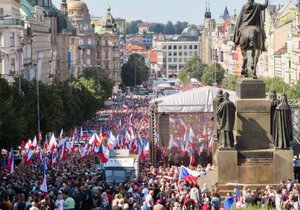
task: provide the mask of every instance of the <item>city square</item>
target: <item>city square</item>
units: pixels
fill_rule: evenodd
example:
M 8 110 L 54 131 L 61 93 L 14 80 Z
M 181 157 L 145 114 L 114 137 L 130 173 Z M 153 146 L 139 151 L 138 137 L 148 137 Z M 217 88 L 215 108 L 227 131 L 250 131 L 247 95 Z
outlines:
M 182 2 L 153 0 L 151 4 L 137 0 L 127 1 L 108 0 L 104 2 L 93 0 L 0 0 L 0 163 L 0 210 L 180 210 L 201 209 L 205 210 L 234 209 L 300 209 L 300 11 L 300 0 L 280 0 L 206 1 L 189 0 Z

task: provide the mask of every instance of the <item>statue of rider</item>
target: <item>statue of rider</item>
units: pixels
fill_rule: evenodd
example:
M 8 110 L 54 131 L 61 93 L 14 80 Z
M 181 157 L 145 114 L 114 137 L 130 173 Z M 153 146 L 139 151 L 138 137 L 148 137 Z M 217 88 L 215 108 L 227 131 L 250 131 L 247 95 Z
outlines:
M 237 45 L 240 45 L 240 41 L 242 32 L 246 27 L 251 26 L 256 26 L 260 27 L 262 34 L 262 43 L 263 43 L 262 47 L 262 51 L 266 51 L 265 42 L 266 36 L 264 28 L 262 12 L 268 7 L 268 0 L 265 0 L 265 4 L 263 4 L 255 3 L 254 0 L 248 0 L 248 3 L 245 4 L 242 9 L 237 20 L 234 34 L 233 41 L 235 44 L 234 48 L 235 50 Z

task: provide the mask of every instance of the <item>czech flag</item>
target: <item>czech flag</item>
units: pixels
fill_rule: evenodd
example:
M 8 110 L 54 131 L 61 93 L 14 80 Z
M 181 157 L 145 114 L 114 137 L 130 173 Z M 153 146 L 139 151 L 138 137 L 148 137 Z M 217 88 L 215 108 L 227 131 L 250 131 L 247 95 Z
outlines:
M 101 143 L 99 147 L 99 149 L 97 153 L 97 154 L 100 158 L 102 163 L 106 163 L 109 159 L 109 149 L 106 147 Z
M 44 168 L 43 178 L 42 182 L 40 186 L 40 191 L 45 192 L 43 193 L 47 193 L 48 192 L 47 187 L 47 180 L 46 171 Z
M 56 149 L 57 144 L 56 139 L 53 133 L 50 139 L 49 145 L 48 145 L 47 149 L 52 152 Z
M 121 118 L 118 123 L 117 128 L 119 131 L 121 129 L 122 125 Z
M 32 150 L 28 150 L 28 152 L 24 155 L 23 160 L 24 158 L 25 165 L 28 165 L 26 166 L 30 165 L 32 156 L 33 155 Z
M 181 166 L 179 177 L 179 182 L 184 181 L 189 181 L 195 184 L 197 184 L 198 178 L 200 176 L 200 172 L 191 170 L 183 166 Z
M 13 174 L 14 172 L 14 161 L 13 148 L 11 148 L 11 151 L 10 151 L 7 163 L 7 169 L 8 173 Z

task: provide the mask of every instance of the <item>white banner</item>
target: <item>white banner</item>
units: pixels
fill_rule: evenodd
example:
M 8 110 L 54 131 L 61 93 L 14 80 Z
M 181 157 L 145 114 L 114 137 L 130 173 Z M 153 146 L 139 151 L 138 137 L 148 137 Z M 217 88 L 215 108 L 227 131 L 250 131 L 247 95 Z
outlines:
M 110 158 L 107 163 L 104 164 L 104 166 L 105 168 L 110 167 L 133 167 L 134 165 L 134 158 Z

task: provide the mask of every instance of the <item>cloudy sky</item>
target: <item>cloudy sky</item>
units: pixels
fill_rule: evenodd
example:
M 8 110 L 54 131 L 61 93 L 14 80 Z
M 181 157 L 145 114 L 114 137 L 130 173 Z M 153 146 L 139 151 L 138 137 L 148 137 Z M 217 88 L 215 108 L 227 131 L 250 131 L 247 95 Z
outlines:
M 96 16 L 105 16 L 107 7 L 110 5 L 112 9 L 112 13 L 114 17 L 120 17 L 130 21 L 140 19 L 144 21 L 166 23 L 169 19 L 173 22 L 179 21 L 186 21 L 192 24 L 198 25 L 202 24 L 206 5 L 206 2 L 210 2 L 210 6 L 212 14 L 214 18 L 218 19 L 223 12 L 226 5 L 227 5 L 230 14 L 232 15 L 235 9 L 239 12 L 242 6 L 248 0 L 82 0 L 87 3 L 91 15 Z M 288 0 L 269 0 L 271 4 L 276 4 L 280 3 L 283 4 L 288 2 Z M 60 9 L 60 4 L 61 0 L 52 0 L 55 5 Z M 265 0 L 256 0 L 256 2 L 263 3 Z

